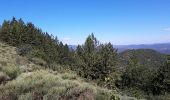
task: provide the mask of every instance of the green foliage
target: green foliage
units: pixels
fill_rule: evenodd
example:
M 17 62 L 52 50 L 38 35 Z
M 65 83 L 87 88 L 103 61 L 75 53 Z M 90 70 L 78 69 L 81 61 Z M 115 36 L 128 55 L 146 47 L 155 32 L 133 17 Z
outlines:
M 170 67 L 169 56 L 167 56 L 167 61 L 164 65 L 159 68 L 158 73 L 156 77 L 153 82 L 154 82 L 154 88 L 155 94 L 163 94 L 170 93 Z
M 138 63 L 137 59 L 135 57 L 130 59 L 128 67 L 126 67 L 126 68 L 122 75 L 121 76 L 121 80 L 116 82 L 116 86 L 117 86 L 123 90 L 128 90 L 130 93 L 130 95 L 141 98 L 145 95 L 152 93 L 152 80 L 154 80 L 155 76 L 156 70 L 148 68 L 149 67 L 142 66 Z
M 93 34 L 92 34 L 88 36 L 84 44 L 85 45 L 80 46 L 80 44 L 77 48 L 76 53 L 77 62 L 75 66 L 79 66 L 78 67 L 76 70 L 79 74 L 80 75 L 88 79 L 97 80 L 99 82 L 105 81 L 105 77 L 106 79 L 111 73 L 115 73 L 115 66 L 116 62 L 117 50 L 113 48 L 112 44 L 111 43 L 105 44 L 99 44 L 99 43 L 96 38 L 95 38 Z
M 149 67 L 143 66 L 142 67 L 138 60 L 134 57 L 135 58 L 131 58 L 129 62 L 128 67 L 126 67 L 126 70 L 122 73 L 121 78 L 121 80 L 116 82 L 116 85 L 121 89 L 124 91 L 128 91 L 131 93 L 125 93 L 136 97 L 144 97 L 148 98 L 153 99 L 155 95 L 155 99 L 158 98 L 164 98 L 163 94 L 164 95 L 168 93 L 169 93 L 169 82 L 168 80 L 170 79 L 169 76 L 170 69 L 169 71 L 170 65 L 168 60 L 163 66 L 159 67 L 159 69 L 153 69 Z M 150 97 L 147 95 L 154 95 L 154 96 Z M 161 95 L 163 96 L 158 96 Z

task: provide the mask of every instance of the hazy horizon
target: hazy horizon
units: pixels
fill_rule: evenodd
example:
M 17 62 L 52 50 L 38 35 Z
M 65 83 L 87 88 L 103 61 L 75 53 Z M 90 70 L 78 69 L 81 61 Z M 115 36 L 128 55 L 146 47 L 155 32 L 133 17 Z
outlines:
M 98 40 L 103 43 L 110 42 L 114 45 L 144 44 L 166 43 L 170 43 L 170 1 L 168 0 L 108 0 L 64 0 L 46 0 L 42 1 L 28 0 L 14 0 L 16 1 L 1 0 L 1 4 L 0 9 L 1 9 L 0 20 L 1 25 L 4 20 L 10 20 L 14 15 L 17 19 L 20 18 L 27 22 L 31 22 L 44 31 L 54 35 L 58 37 L 62 41 L 67 44 L 72 45 L 82 44 L 86 38 L 89 34 L 94 33 Z
M 112 43 L 113 44 L 113 46 L 130 46 L 130 45 L 159 45 L 160 44 L 161 45 L 161 44 L 170 44 L 170 42 L 163 42 L 161 43 L 161 42 L 155 42 L 155 43 L 139 43 L 139 44 L 114 44 L 114 43 Z M 83 45 L 83 44 L 68 44 L 69 45 L 71 46 Z M 101 41 L 99 41 L 101 44 L 104 44 L 109 42 L 105 42 L 105 43 L 102 42 Z M 66 44 L 67 44 L 67 43 Z

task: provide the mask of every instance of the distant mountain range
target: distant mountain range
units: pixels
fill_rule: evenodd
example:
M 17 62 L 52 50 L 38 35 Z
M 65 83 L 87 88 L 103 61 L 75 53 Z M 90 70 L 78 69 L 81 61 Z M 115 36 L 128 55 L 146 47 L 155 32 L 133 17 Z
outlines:
M 129 50 L 134 49 L 152 49 L 157 51 L 161 53 L 168 54 L 170 54 L 170 43 L 159 43 L 155 44 L 147 44 L 133 45 L 113 45 L 114 48 L 118 48 L 118 52 L 122 52 L 128 49 L 131 49 Z
M 170 54 L 170 43 L 159 43 L 155 44 L 146 44 L 132 45 L 113 45 L 114 48 L 117 48 L 119 53 L 129 49 L 131 50 L 132 49 L 152 49 L 164 54 Z M 77 46 L 75 45 L 69 45 L 69 47 L 75 50 Z

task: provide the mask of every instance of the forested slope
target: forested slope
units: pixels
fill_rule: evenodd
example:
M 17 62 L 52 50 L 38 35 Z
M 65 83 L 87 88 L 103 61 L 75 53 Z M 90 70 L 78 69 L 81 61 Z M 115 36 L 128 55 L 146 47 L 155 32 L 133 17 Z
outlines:
M 109 100 L 111 99 L 115 100 L 119 100 L 119 94 L 114 91 L 98 87 L 95 83 L 89 83 L 85 82 L 82 78 L 78 77 L 74 72 L 67 70 L 62 70 L 54 71 L 49 69 L 45 66 L 39 65 L 38 64 L 45 62 L 36 60 L 33 62 L 29 61 L 27 58 L 17 55 L 16 48 L 12 46 L 9 46 L 3 43 L 0 43 L 0 58 L 1 56 L 0 63 L 0 100 L 53 100 L 69 100 L 76 100 L 74 99 L 83 100 L 85 99 L 90 100 L 95 100 L 93 99 L 101 100 L 105 99 Z
M 135 49 L 137 50 L 133 49 L 135 50 L 127 50 L 123 52 L 119 53 L 119 64 L 123 64 L 119 66 L 122 67 L 126 67 L 128 64 L 130 59 L 135 59 L 137 63 L 138 63 L 143 66 L 148 66 L 148 67 L 157 69 L 158 68 L 166 61 L 166 55 L 160 53 L 154 50 L 150 49 Z

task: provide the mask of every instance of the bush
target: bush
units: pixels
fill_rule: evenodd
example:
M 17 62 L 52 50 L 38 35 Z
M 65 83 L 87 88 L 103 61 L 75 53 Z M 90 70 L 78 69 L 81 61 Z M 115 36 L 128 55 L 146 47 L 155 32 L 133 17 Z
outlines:
M 18 100 L 32 100 L 32 94 L 30 93 L 25 93 L 27 94 L 19 95 Z
M 46 60 L 46 61 L 49 60 L 49 59 L 45 52 L 41 50 L 35 49 L 33 49 L 30 53 L 30 55 L 28 55 L 28 58 L 38 58 Z M 50 60 L 52 60 L 51 58 Z
M 65 67 L 56 63 L 51 63 L 48 65 L 50 69 L 61 72 L 61 71 L 65 70 Z
M 62 79 L 65 79 L 72 80 L 77 78 L 77 75 L 76 74 L 64 73 L 62 74 L 61 75 Z
M 36 58 L 34 57 L 35 58 L 30 58 L 30 61 L 34 63 L 35 64 L 43 66 L 47 66 L 47 62 L 40 58 Z
M 15 78 L 21 73 L 19 67 L 18 67 L 14 65 L 6 65 L 8 66 L 4 66 L 2 69 L 2 71 L 8 75 L 11 79 L 14 79 Z
M 96 100 L 120 100 L 118 96 L 114 95 L 116 94 L 111 92 L 111 91 L 99 89 L 98 88 L 96 96 Z
M 22 56 L 25 56 L 30 53 L 32 49 L 31 45 L 27 44 L 23 44 L 25 45 L 20 45 L 17 50 L 17 53 Z

